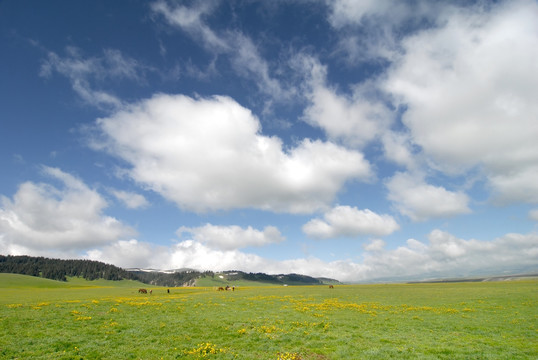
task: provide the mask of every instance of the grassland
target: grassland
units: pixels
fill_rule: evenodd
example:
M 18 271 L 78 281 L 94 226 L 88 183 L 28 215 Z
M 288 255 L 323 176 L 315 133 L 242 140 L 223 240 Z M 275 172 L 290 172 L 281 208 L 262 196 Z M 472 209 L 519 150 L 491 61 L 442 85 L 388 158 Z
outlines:
M 496 359 L 538 359 L 538 280 L 504 282 L 335 286 L 261 287 L 240 286 L 233 292 L 216 291 L 214 287 L 178 288 L 154 288 L 134 282 L 93 282 L 77 279 L 64 283 L 9 274 L 0 274 L 0 359 L 289 359 Z M 153 294 L 138 294 L 138 287 L 152 289 Z

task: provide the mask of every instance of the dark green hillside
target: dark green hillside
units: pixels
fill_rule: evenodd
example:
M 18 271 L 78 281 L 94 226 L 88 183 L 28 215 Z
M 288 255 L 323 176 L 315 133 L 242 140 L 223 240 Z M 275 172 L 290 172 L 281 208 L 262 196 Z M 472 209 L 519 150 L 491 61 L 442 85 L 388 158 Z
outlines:
M 304 275 L 296 274 L 288 274 L 270 275 L 263 273 L 248 273 L 240 271 L 227 271 L 220 273 L 208 273 L 203 274 L 206 276 L 218 277 L 228 283 L 231 283 L 239 281 L 246 281 L 277 285 L 313 285 L 336 284 L 340 283 L 337 280 L 325 278 L 316 278 Z
M 0 255 L 0 273 L 8 273 L 26 275 L 65 282 L 69 278 L 82 278 L 88 280 L 95 280 L 100 279 L 116 281 L 123 280 L 133 280 L 157 286 L 175 287 L 186 286 L 195 286 L 197 280 L 203 278 L 215 279 L 224 284 L 230 284 L 234 282 L 243 281 L 254 283 L 280 285 L 321 285 L 330 283 L 335 284 L 337 280 L 322 278 L 315 278 L 308 276 L 296 274 L 269 275 L 264 273 L 248 273 L 240 271 L 228 271 L 220 273 L 215 273 L 210 271 L 202 272 L 190 269 L 163 272 L 155 270 L 134 269 L 129 271 L 112 265 L 90 260 L 70 260 L 52 259 L 41 257 Z
M 4 273 L 0 273 L 0 288 L 16 288 L 20 289 L 25 288 L 35 289 L 54 288 L 66 288 L 70 286 L 67 283 L 54 280 L 31 276 L 19 274 Z
M 106 280 L 119 280 L 126 279 L 137 280 L 132 274 L 118 267 L 100 262 L 88 260 L 68 260 L 52 259 L 41 257 L 19 256 L 6 256 L 0 255 L 0 273 L 12 273 L 33 276 L 62 281 L 66 281 L 68 277 L 81 277 L 87 280 L 105 279 Z

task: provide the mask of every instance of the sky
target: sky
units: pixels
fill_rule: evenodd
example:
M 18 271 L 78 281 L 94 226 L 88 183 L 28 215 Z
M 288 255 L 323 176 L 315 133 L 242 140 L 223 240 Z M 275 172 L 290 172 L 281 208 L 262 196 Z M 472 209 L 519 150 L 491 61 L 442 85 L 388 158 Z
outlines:
M 531 0 L 499 1 L 349 1 L 251 1 L 3 0 L 0 9 L 0 254 L 98 260 L 126 268 L 229 270 L 275 274 L 293 273 L 358 282 L 508 274 L 538 271 L 538 2 Z

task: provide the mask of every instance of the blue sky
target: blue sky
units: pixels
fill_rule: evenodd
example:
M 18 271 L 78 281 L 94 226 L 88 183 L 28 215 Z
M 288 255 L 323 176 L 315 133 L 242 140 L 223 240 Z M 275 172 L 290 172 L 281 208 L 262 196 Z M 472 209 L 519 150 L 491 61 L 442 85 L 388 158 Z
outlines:
M 331 277 L 348 282 L 514 273 L 538 270 L 538 102 L 538 5 L 536 1 L 454 2 L 410 1 L 178 1 L 0 1 L 0 169 L 0 254 L 94 259 L 124 267 L 179 268 L 301 274 Z

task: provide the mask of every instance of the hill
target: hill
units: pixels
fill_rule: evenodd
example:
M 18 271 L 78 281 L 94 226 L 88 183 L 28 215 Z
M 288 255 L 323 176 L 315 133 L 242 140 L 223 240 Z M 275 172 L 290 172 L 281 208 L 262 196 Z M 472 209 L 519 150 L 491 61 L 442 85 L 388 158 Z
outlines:
M 339 284 L 337 280 L 325 278 L 316 278 L 304 275 L 296 274 L 285 274 L 271 275 L 263 273 L 250 273 L 234 270 L 230 271 L 216 272 L 209 271 L 201 272 L 192 269 L 170 270 L 138 269 L 127 269 L 131 272 L 138 278 L 145 283 L 165 286 L 202 286 L 243 285 L 312 285 Z
M 12 273 L 40 277 L 53 280 L 66 281 L 68 277 L 81 277 L 87 280 L 105 279 L 106 280 L 120 280 L 124 279 L 133 280 L 137 280 L 132 274 L 116 266 L 96 261 L 86 260 L 69 260 L 53 259 L 42 257 L 0 255 L 0 273 Z
M 325 278 L 316 278 L 304 275 L 296 274 L 285 274 L 271 275 L 263 273 L 250 273 L 239 271 L 226 271 L 217 273 L 209 272 L 204 273 L 202 277 L 199 278 L 197 282 L 205 286 L 222 285 L 234 285 L 246 284 L 251 285 L 255 284 L 270 285 L 314 285 L 335 284 L 339 283 L 337 280 Z
M 250 273 L 239 271 L 228 271 L 216 273 L 211 271 L 202 272 L 191 269 L 165 270 L 145 269 L 124 269 L 97 261 L 85 260 L 70 260 L 52 259 L 41 257 L 0 255 L 0 273 L 7 273 L 27 275 L 66 282 L 68 277 L 74 278 L 78 277 L 88 280 L 100 279 L 117 281 L 122 280 L 133 280 L 152 285 L 169 287 L 192 286 L 214 286 L 218 285 L 247 284 L 252 285 L 256 284 L 291 285 L 318 285 L 339 283 L 336 279 L 318 278 L 297 274 L 288 274 L 270 275 L 262 273 Z
M 19 274 L 5 273 L 0 273 L 0 288 L 29 288 L 33 289 L 52 288 L 65 288 L 69 286 L 67 283 L 49 279 L 26 275 Z

